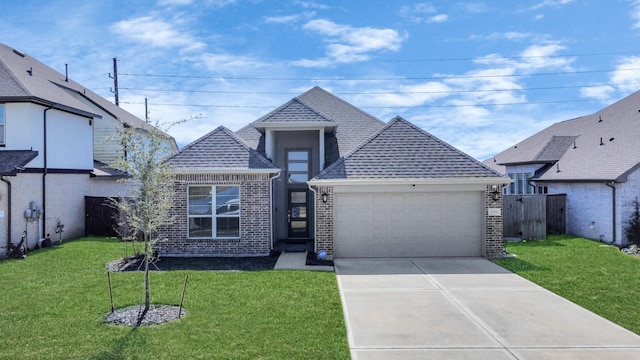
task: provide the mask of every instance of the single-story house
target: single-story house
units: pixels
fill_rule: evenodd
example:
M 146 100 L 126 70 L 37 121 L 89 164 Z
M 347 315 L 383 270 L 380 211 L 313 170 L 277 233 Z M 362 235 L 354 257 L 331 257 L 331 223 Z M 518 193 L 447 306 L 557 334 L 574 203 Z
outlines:
M 513 183 L 504 188 L 505 194 L 566 194 L 566 221 L 567 233 L 624 247 L 629 243 L 624 230 L 633 211 L 633 201 L 640 196 L 640 110 L 640 91 L 625 98 L 592 114 L 556 123 L 483 162 L 488 166 L 513 179 Z
M 492 256 L 502 255 L 502 187 L 511 180 L 398 116 L 387 124 L 318 87 L 314 87 L 234 133 L 222 126 L 185 147 L 169 160 L 175 171 L 173 216 L 177 222 L 161 231 L 160 254 L 167 256 L 247 256 L 268 254 L 278 240 L 312 240 L 315 252 L 325 251 L 332 258 L 365 257 Z

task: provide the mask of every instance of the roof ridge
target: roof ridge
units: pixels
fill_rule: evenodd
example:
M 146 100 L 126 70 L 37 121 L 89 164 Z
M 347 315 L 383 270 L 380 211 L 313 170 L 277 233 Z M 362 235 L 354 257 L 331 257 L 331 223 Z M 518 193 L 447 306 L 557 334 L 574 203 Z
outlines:
M 357 111 L 367 116 L 384 124 L 385 122 L 378 118 L 368 113 L 352 104 L 341 98 L 320 87 L 316 85 L 312 88 L 304 93 L 297 96 L 295 97 L 298 98 L 304 96 L 314 90 L 318 90 L 345 104 Z

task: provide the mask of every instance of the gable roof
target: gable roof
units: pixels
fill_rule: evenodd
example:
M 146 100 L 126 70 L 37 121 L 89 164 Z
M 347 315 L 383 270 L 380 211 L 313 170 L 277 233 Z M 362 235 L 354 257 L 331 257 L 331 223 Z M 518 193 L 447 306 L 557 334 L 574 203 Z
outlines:
M 88 105 L 87 102 L 101 109 L 115 118 L 132 127 L 148 129 L 153 127 L 149 124 L 69 78 L 65 79 L 65 76 L 27 54 L 0 43 L 0 102 L 31 102 L 47 106 L 52 106 L 56 108 L 83 116 L 98 118 L 102 117 L 95 113 L 95 109 Z
M 500 166 L 528 164 L 556 164 L 537 173 L 533 180 L 554 181 L 625 181 L 628 174 L 640 166 L 640 146 L 638 140 L 640 136 L 640 92 L 637 92 L 593 114 L 556 123 L 498 154 L 484 163 L 499 171 Z
M 237 134 L 255 149 L 259 149 L 263 136 L 255 127 L 272 120 L 281 122 L 294 121 L 305 121 L 311 125 L 315 122 L 328 122 L 324 126 L 335 126 L 335 136 L 326 136 L 324 141 L 335 142 L 337 146 L 324 146 L 327 152 L 335 151 L 336 153 L 327 153 L 325 157 L 327 161 L 343 156 L 384 126 L 384 122 L 350 104 L 321 88 L 316 86 L 254 122 L 237 131 Z M 295 119 L 296 111 L 300 112 L 301 118 Z
M 257 128 L 271 124 L 303 123 L 311 125 L 319 123 L 330 123 L 330 125 L 335 125 L 335 121 L 324 116 L 300 101 L 298 98 L 294 98 L 285 104 L 258 119 L 251 124 Z
M 15 176 L 20 170 L 18 169 L 25 166 L 38 155 L 38 151 L 28 150 L 2 150 L 0 153 L 0 176 Z
M 275 173 L 280 170 L 263 156 L 246 144 L 230 130 L 222 125 L 211 132 L 198 139 L 186 146 L 174 156 L 170 157 L 168 161 L 177 172 L 217 171 L 224 172 L 259 172 Z
M 387 125 L 347 155 L 328 167 L 317 175 L 312 181 L 318 180 L 355 179 L 418 179 L 451 178 L 489 178 L 500 177 L 500 175 L 476 160 L 400 117 L 395 117 Z

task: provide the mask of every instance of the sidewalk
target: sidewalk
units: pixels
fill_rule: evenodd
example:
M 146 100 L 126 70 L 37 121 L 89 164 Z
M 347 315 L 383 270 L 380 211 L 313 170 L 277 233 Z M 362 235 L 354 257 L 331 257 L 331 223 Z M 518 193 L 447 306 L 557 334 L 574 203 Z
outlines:
M 277 261 L 274 267 L 274 270 L 299 270 L 322 271 L 334 271 L 334 267 L 332 266 L 306 265 L 307 252 L 282 252 Z

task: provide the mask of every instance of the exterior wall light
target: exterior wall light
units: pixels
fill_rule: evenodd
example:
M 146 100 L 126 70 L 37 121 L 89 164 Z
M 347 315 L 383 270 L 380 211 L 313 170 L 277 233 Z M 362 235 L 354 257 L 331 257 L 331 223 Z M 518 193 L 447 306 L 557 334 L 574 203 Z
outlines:
M 500 193 L 498 190 L 498 185 L 494 184 L 492 184 L 490 188 L 491 188 L 490 194 L 493 201 L 496 202 L 498 201 Z
M 327 203 L 328 199 L 328 194 L 325 192 L 324 191 L 321 195 L 322 201 L 323 203 Z

